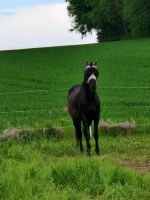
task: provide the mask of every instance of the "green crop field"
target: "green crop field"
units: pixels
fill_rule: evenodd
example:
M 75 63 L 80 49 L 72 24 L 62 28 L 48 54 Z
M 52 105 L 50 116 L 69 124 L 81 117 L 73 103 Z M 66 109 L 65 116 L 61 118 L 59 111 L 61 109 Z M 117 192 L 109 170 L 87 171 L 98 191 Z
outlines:
M 150 39 L 143 39 L 139 40 L 131 40 L 98 44 L 75 46 L 8 51 L 0 52 L 0 134 L 15 132 L 16 136 L 15 140 L 0 141 L 0 199 L 92 199 L 128 199 L 145 200 L 150 199 L 150 194 L 149 190 L 150 186 L 150 139 L 149 135 L 150 131 Z M 135 130 L 131 131 L 129 135 L 117 134 L 105 134 L 104 130 L 100 132 L 100 136 L 101 156 L 96 156 L 94 152 L 94 142 L 93 138 L 91 139 L 92 147 L 92 155 L 91 159 L 84 154 L 82 156 L 76 147 L 73 127 L 70 117 L 66 111 L 67 97 L 68 88 L 75 84 L 82 83 L 86 59 L 93 60 L 97 60 L 100 74 L 97 84 L 98 86 L 97 91 L 100 97 L 102 109 L 101 114 L 101 121 L 113 124 L 116 123 L 127 122 L 134 125 Z M 45 131 L 50 128 L 58 128 L 62 135 L 61 137 L 53 137 Z M 23 136 L 18 138 L 17 133 L 19 129 L 23 131 Z

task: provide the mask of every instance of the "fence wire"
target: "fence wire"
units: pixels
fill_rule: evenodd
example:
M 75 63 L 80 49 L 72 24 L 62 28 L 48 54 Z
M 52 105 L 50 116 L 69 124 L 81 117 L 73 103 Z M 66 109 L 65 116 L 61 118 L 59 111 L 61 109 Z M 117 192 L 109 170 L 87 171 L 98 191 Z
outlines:
M 0 132 L 6 133 L 7 135 L 7 131 L 9 131 L 10 129 L 10 131 L 14 129 L 18 131 L 31 131 L 42 130 L 44 131 L 47 130 L 51 129 L 47 127 L 37 128 L 20 128 L 14 127 L 10 127 L 6 129 L 0 129 Z M 60 126 L 52 127 L 56 129 L 61 129 L 74 128 L 73 124 L 72 126 Z M 150 127 L 150 124 L 135 124 L 135 127 L 139 128 L 142 127 Z M 101 129 L 101 126 L 100 127 Z
M 54 88 L 39 90 L 35 90 L 19 91 L 14 91 L 0 92 L 1 97 L 2 95 L 13 94 L 19 94 L 34 93 L 43 93 L 53 91 L 62 91 L 69 90 L 69 88 L 67 87 L 65 88 Z M 144 87 L 133 86 L 127 87 L 129 86 L 101 86 L 97 88 L 108 89 L 150 89 L 150 86 L 142 86 Z
M 0 96 L 12 94 L 24 94 L 41 93 L 45 93 L 53 91 L 64 91 L 70 89 L 66 87 L 67 88 L 54 88 L 43 90 L 34 90 L 20 91 L 16 91 L 0 92 Z M 20 113 L 40 112 L 45 112 L 58 111 L 62 111 L 67 112 L 67 110 L 64 106 L 64 108 L 56 108 L 48 109 L 50 108 L 42 109 L 38 109 L 20 110 L 4 111 L 0 111 L 0 114 Z M 103 105 L 103 107 L 110 108 L 122 108 L 133 109 L 137 109 L 150 108 L 150 105 Z M 119 86 L 121 87 L 115 86 L 101 86 L 98 88 L 107 89 L 150 89 L 150 87 L 149 86 L 141 87 L 132 86 L 134 87 Z M 27 128 L 25 129 L 17 129 L 20 130 L 40 130 L 40 128 L 30 128 L 32 129 Z M 57 128 L 63 128 L 63 129 L 67 128 L 71 128 L 73 126 L 68 126 L 64 127 L 54 127 Z M 150 124 L 142 124 L 137 126 L 142 126 L 142 127 L 146 126 L 150 126 Z M 41 130 L 48 129 L 43 127 Z M 4 130 L 0 130 L 2 132 L 6 131 Z
M 64 108 L 56 108 L 48 109 L 50 108 L 42 109 L 34 109 L 24 110 L 20 110 L 4 111 L 0 111 L 0 114 L 4 114 L 15 113 L 23 113 L 38 112 L 45 112 L 58 111 L 62 111 L 67 112 L 67 108 L 63 107 Z M 103 107 L 110 108 L 122 108 L 133 109 L 137 109 L 150 108 L 150 105 L 146 105 L 132 106 L 124 105 L 126 106 L 117 105 L 113 106 L 109 105 L 103 105 Z

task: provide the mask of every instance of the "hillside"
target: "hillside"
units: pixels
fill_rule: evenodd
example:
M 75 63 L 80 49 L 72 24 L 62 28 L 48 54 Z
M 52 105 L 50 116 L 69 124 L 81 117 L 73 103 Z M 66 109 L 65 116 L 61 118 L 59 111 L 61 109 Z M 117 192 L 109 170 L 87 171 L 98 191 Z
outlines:
M 144 39 L 142 40 L 132 40 L 89 45 L 49 48 L 34 49 L 0 52 L 0 136 L 3 136 L 0 141 L 0 199 L 4 200 L 13 199 L 50 199 L 54 200 L 61 199 L 65 200 L 72 199 L 80 200 L 89 199 L 142 200 L 150 199 L 150 178 L 149 174 L 150 170 L 150 139 L 149 135 L 150 127 L 150 59 L 149 55 L 150 49 L 150 39 Z M 98 60 L 98 65 L 100 72 L 97 91 L 101 99 L 102 110 L 101 115 L 101 120 L 104 124 L 108 123 L 112 125 L 110 132 L 100 129 L 100 134 L 99 141 L 101 149 L 101 156 L 96 156 L 94 150 L 94 139 L 91 137 L 92 151 L 92 156 L 88 157 L 85 151 L 82 155 L 76 147 L 74 132 L 71 120 L 66 110 L 67 95 L 68 89 L 74 84 L 82 82 L 85 63 L 87 59 Z M 126 132 L 118 130 L 117 125 L 121 122 L 125 122 L 125 124 L 134 125 L 133 131 Z
M 113 121 L 122 121 L 133 120 L 139 124 L 148 124 L 150 115 L 150 84 L 150 63 L 149 54 L 150 50 L 149 39 L 143 40 L 133 40 L 117 42 L 113 42 L 91 45 L 76 46 L 49 48 L 33 49 L 29 50 L 11 51 L 0 52 L 0 113 L 0 128 L 4 129 L 11 125 L 15 126 L 27 124 L 33 126 L 38 122 L 41 124 L 50 120 L 46 110 L 66 108 L 67 89 L 74 84 L 82 82 L 83 78 L 84 63 L 88 59 L 98 60 L 98 65 L 100 72 L 100 77 L 98 81 L 98 92 L 100 95 L 102 106 L 102 111 L 101 118 L 105 120 L 109 119 Z M 53 120 L 56 120 L 59 126 L 59 119 L 69 120 L 70 118 L 64 112 L 64 110 L 51 111 L 53 116 Z M 16 111 L 27 111 L 29 110 L 44 110 L 40 112 L 13 112 Z M 9 113 L 2 113 L 4 112 L 11 112 Z

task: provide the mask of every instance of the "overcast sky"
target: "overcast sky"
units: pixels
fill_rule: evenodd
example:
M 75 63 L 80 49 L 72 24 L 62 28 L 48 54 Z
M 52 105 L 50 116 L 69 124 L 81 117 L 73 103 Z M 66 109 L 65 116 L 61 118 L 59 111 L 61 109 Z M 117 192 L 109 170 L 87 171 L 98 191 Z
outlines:
M 71 25 L 71 19 L 68 17 L 66 9 L 67 5 L 64 0 L 5 0 L 0 0 L 0 50 L 15 49 L 29 48 L 36 47 L 44 47 L 51 46 L 83 44 L 90 43 L 96 43 L 96 37 L 95 33 L 89 34 L 86 38 L 82 39 L 80 34 L 73 32 L 74 33 L 69 32 Z

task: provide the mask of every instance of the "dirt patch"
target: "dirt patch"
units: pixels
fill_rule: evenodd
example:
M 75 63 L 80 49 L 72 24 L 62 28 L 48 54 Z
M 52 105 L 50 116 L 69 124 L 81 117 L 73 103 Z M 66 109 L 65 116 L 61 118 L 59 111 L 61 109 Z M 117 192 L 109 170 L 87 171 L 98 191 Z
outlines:
M 117 160 L 116 162 L 120 163 L 119 164 L 131 169 L 135 171 L 143 172 L 144 173 L 150 173 L 150 156 L 148 156 L 143 159 L 134 159 L 136 160 L 129 159 Z

